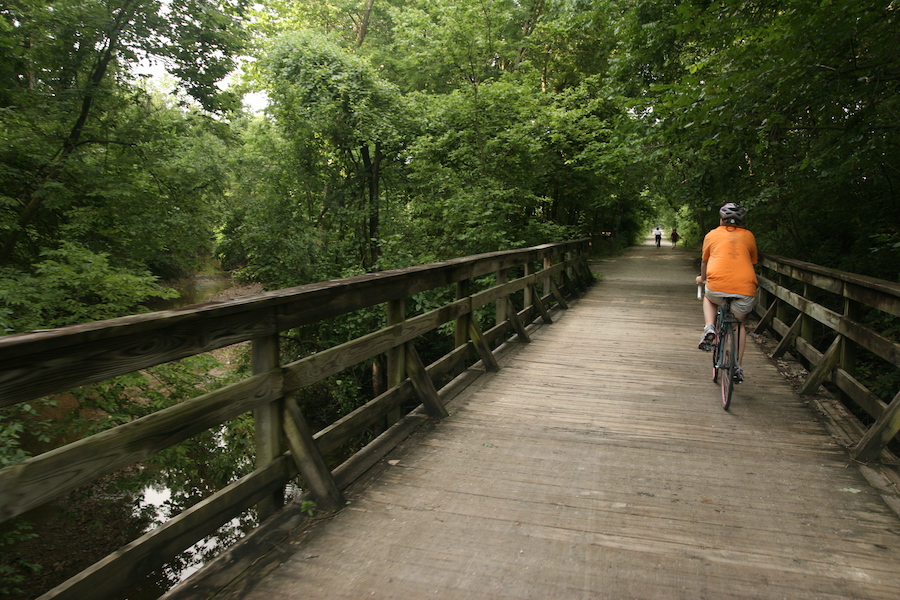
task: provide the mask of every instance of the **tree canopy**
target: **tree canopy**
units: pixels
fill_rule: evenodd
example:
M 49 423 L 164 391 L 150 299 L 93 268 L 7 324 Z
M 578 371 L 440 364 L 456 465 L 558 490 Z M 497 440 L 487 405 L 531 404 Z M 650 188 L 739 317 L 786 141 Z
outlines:
M 3 142 L 0 152 L 0 266 L 7 281 L 37 276 L 49 253 L 106 256 L 110 266 L 140 276 L 172 277 L 192 272 L 214 253 L 239 276 L 278 286 L 571 236 L 594 235 L 598 246 L 625 247 L 658 223 L 676 227 L 694 244 L 715 224 L 717 207 L 730 200 L 749 207 L 751 225 L 764 250 L 896 280 L 898 251 L 898 11 L 894 1 L 732 0 L 487 0 L 475 4 L 440 0 L 349 0 L 246 3 L 234 0 L 44 2 L 27 0 L 2 7 L 0 114 Z M 142 60 L 166 66 L 174 96 L 145 85 L 133 69 Z M 264 91 L 269 105 L 258 114 L 240 110 L 240 94 Z M 137 286 L 132 311 L 153 290 Z

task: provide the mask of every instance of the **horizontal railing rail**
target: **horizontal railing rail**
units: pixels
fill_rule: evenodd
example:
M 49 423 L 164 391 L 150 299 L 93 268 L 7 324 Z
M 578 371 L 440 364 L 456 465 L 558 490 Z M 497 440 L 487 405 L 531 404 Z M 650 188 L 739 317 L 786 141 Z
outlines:
M 769 328 L 781 338 L 772 356 L 779 358 L 789 351 L 809 364 L 809 373 L 799 390 L 800 394 L 813 394 L 826 381 L 834 385 L 845 401 L 851 402 L 874 420 L 852 449 L 853 456 L 859 460 L 876 459 L 900 430 L 900 391 L 888 403 L 881 399 L 855 377 L 859 350 L 864 349 L 879 360 L 882 370 L 900 369 L 900 344 L 865 323 L 867 316 L 871 321 L 874 311 L 900 318 L 900 284 L 827 268 L 804 262 L 772 255 L 762 255 L 760 262 L 760 302 L 755 309 L 761 318 L 756 330 L 760 332 Z
M 553 307 L 567 308 L 566 300 L 593 281 L 587 262 L 591 244 L 585 239 L 518 250 L 498 252 L 303 286 L 229 300 L 61 328 L 0 337 L 0 406 L 9 406 L 243 342 L 251 342 L 253 375 L 243 380 L 31 458 L 0 470 L 0 521 L 7 520 L 250 411 L 255 421 L 256 469 L 51 590 L 43 598 L 113 598 L 187 548 L 255 505 L 260 522 L 275 513 L 283 502 L 286 484 L 299 474 L 307 486 L 306 494 L 322 509 L 335 510 L 343 505 L 342 490 L 390 449 L 362 450 L 332 471 L 322 457 L 372 427 L 392 427 L 409 433 L 421 421 L 446 416 L 446 399 L 437 384 L 481 361 L 485 370 L 497 370 L 496 350 L 509 339 L 529 342 L 528 325 L 538 319 L 549 324 Z M 289 394 L 380 355 L 387 355 L 387 391 L 315 433 Z M 279 334 L 293 328 L 384 304 L 387 327 L 287 364 L 279 364 Z M 450 322 L 455 323 L 454 349 L 426 368 L 413 343 L 422 336 Z M 427 313 L 406 317 L 405 302 L 416 294 L 455 284 L 457 299 Z M 472 312 L 491 303 L 495 304 L 495 326 L 483 332 Z M 470 294 L 471 280 L 493 276 L 491 287 Z M 422 403 L 403 416 L 400 409 L 416 398 Z M 515 307 L 512 295 L 522 291 L 522 308 Z

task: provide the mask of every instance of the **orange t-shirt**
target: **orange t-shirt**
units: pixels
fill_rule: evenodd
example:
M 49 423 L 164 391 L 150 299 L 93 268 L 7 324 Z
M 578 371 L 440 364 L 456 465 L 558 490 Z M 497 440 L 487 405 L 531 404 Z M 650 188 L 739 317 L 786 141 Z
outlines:
M 758 282 L 753 266 L 758 262 L 756 241 L 753 233 L 744 228 L 722 225 L 705 235 L 702 252 L 702 258 L 707 261 L 707 286 L 710 290 L 722 293 L 755 296 Z

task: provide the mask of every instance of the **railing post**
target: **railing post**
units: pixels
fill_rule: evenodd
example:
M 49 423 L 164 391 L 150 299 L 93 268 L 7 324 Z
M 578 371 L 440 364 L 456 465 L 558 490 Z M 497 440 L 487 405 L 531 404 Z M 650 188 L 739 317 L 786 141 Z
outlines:
M 552 292 L 551 287 L 552 280 L 550 275 L 546 275 L 542 280 L 542 297 L 550 296 Z M 542 270 L 547 271 L 552 265 L 552 257 L 548 255 L 543 257 L 542 266 Z
M 387 385 L 389 389 L 400 385 L 406 377 L 406 368 L 405 345 L 401 344 L 387 352 Z M 401 298 L 396 300 L 392 300 L 387 303 L 387 316 L 386 320 L 388 326 L 396 324 L 405 320 L 405 299 Z M 390 426 L 399 421 L 401 416 L 401 409 L 397 407 L 387 415 L 387 425 Z
M 509 301 L 507 296 L 504 296 L 497 299 L 495 303 L 495 325 L 498 325 L 507 320 L 507 312 L 509 308 Z M 496 273 L 496 282 L 497 286 L 505 284 L 508 280 L 508 269 L 502 269 Z
M 840 365 L 842 369 L 851 375 L 855 376 L 855 370 L 857 351 L 858 345 L 845 337 L 842 344 Z M 860 303 L 845 297 L 843 316 L 847 319 L 858 322 L 862 312 Z
M 468 343 L 469 322 L 472 317 L 471 313 L 468 313 L 459 317 L 455 322 L 454 337 L 454 347 L 460 347 Z M 456 299 L 459 300 L 469 296 L 470 290 L 470 280 L 467 279 L 457 282 Z
M 282 420 L 284 397 L 253 410 L 254 426 L 254 436 L 257 468 L 264 467 L 281 454 L 284 448 Z M 272 335 L 251 340 L 251 361 L 254 374 L 266 373 L 280 366 L 280 356 L 278 335 Z M 284 505 L 284 489 L 283 486 L 257 504 L 258 518 L 260 523 L 270 516 Z
M 847 337 L 842 336 L 839 363 L 840 368 L 852 377 L 856 377 L 856 362 L 858 345 Z M 860 303 L 847 298 L 845 291 L 843 318 L 858 322 L 862 311 Z M 846 404 L 849 401 L 853 401 L 843 389 L 839 389 L 839 396 L 842 402 Z
M 814 328 L 814 320 L 810 316 L 803 312 L 801 315 L 802 320 L 800 332 L 800 337 L 811 344 L 813 343 L 815 336 L 813 326 Z M 811 303 L 810 294 L 811 285 L 804 283 L 802 294 L 804 299 Z
M 774 300 L 777 304 L 775 317 L 783 323 L 787 324 L 789 319 L 788 315 L 789 313 L 789 307 L 788 303 L 777 298 Z M 777 275 L 773 280 L 777 286 L 785 289 L 789 289 L 786 284 L 787 276 L 777 273 Z
M 523 289 L 524 296 L 524 300 L 523 304 L 524 308 L 530 307 L 534 304 L 533 299 L 534 294 L 533 290 L 533 286 L 529 285 Z M 526 277 L 533 274 L 535 272 L 533 263 L 529 261 L 524 264 L 524 274 Z
M 496 301 L 496 308 L 495 325 L 499 325 L 505 321 L 509 320 L 517 334 L 519 341 L 529 343 L 531 340 L 522 323 L 514 303 L 509 296 L 503 296 Z M 508 281 L 508 268 L 497 272 L 497 284 L 502 285 Z

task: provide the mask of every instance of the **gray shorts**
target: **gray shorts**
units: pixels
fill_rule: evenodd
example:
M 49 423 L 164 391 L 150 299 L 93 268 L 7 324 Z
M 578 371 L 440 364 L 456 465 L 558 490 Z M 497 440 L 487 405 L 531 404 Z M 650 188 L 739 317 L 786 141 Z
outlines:
M 706 296 L 713 304 L 720 305 L 724 304 L 724 299 L 729 297 L 733 298 L 731 306 L 733 312 L 746 315 L 752 311 L 756 301 L 756 296 L 747 296 L 730 293 L 723 293 L 714 291 L 706 288 Z

